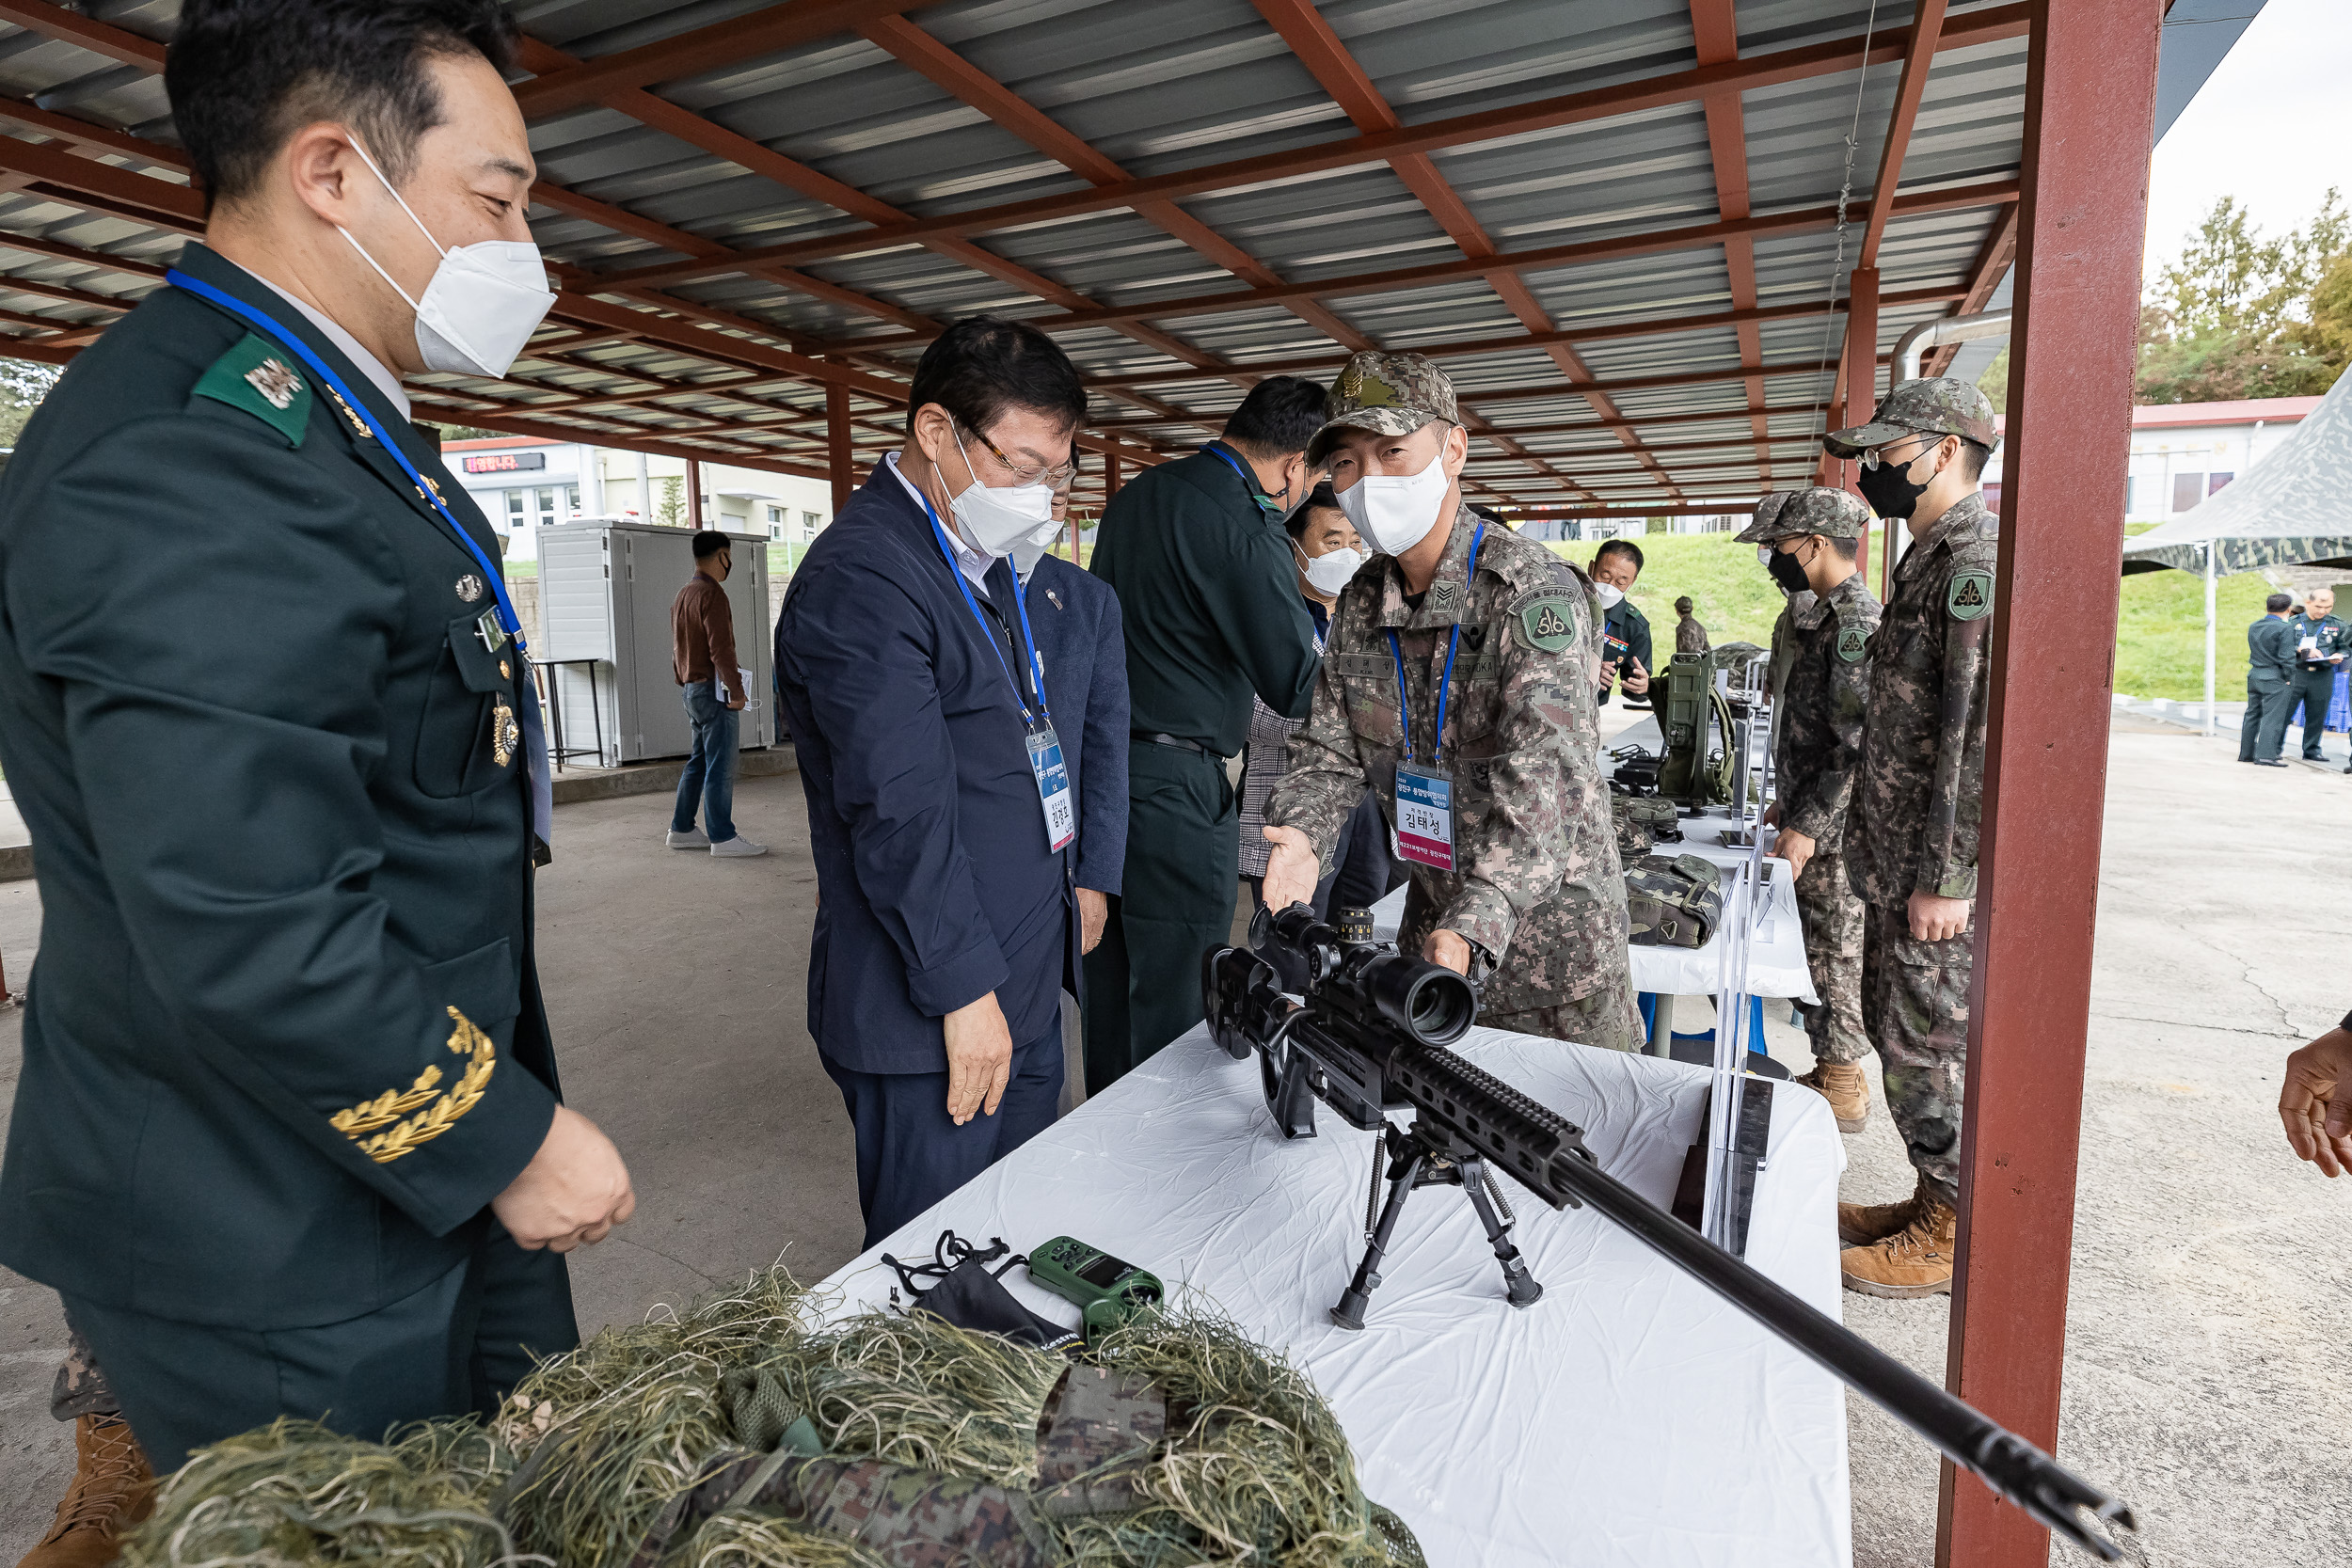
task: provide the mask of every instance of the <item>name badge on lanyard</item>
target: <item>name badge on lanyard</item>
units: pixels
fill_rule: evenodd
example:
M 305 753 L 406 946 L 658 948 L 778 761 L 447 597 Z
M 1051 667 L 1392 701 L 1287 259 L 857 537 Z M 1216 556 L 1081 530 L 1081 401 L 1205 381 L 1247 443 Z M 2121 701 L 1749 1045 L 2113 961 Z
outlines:
M 1449 874 L 1456 870 L 1454 800 L 1451 774 L 1435 761 L 1441 752 L 1452 670 L 1458 643 L 1459 621 L 1450 634 L 1445 663 L 1438 683 L 1436 723 L 1432 736 L 1433 761 L 1427 765 L 1414 764 L 1405 667 L 1399 640 L 1393 629 L 1388 633 L 1399 681 L 1399 712 L 1406 756 L 1395 771 L 1394 850 L 1399 859 Z M 1485 527 L 1482 521 L 1474 534 L 1465 576 L 1466 583 L 1474 578 L 1475 563 Z
M 1060 852 L 1076 837 L 1076 818 L 1066 761 L 1054 728 L 1044 692 L 1042 661 L 1037 652 L 1025 610 L 1025 594 L 1015 576 L 1015 598 L 1023 642 L 1032 675 L 1037 701 L 1035 712 L 1029 704 L 955 558 L 941 519 L 927 497 L 923 503 L 946 564 L 983 637 L 995 655 L 1013 689 L 1023 721 L 1026 753 L 1040 797 L 1049 852 Z

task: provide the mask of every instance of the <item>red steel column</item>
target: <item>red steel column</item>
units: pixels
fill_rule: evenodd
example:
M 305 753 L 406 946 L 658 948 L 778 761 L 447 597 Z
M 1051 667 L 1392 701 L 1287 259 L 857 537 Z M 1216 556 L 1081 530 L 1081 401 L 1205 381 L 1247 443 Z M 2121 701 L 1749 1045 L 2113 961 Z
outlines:
M 689 518 L 692 527 L 699 531 L 705 527 L 702 496 L 702 464 L 697 460 L 688 459 L 686 463 L 686 483 Z
M 2026 85 L 2024 166 L 2000 539 L 1962 1168 L 1959 1247 L 1947 1382 L 1959 1396 L 2045 1449 L 2057 1449 L 2106 763 L 2105 744 L 2109 712 L 2160 7 L 2144 0 L 2034 0 Z M 2044 1568 L 2048 1533 L 1945 1465 L 1936 1561 L 1943 1568 Z
M 1105 504 L 1116 495 L 1120 487 L 1122 464 L 1120 456 L 1113 452 L 1105 457 L 1104 500 Z
M 1879 270 L 1875 267 L 1855 267 L 1850 275 L 1844 360 L 1845 408 L 1851 416 L 1841 422 L 1843 426 L 1863 423 L 1876 405 L 1876 376 L 1879 310 Z M 1865 583 L 1868 582 L 1870 539 L 1866 532 L 1858 548 L 1857 562 Z M 1851 479 L 1848 464 L 1838 463 L 1830 469 L 1836 477 L 1824 483 L 1843 485 Z M 1883 552 L 1891 560 L 1892 549 Z
M 854 480 L 849 388 L 836 384 L 827 384 L 826 391 L 828 468 L 831 483 L 833 513 L 836 517 L 845 510 L 853 492 Z

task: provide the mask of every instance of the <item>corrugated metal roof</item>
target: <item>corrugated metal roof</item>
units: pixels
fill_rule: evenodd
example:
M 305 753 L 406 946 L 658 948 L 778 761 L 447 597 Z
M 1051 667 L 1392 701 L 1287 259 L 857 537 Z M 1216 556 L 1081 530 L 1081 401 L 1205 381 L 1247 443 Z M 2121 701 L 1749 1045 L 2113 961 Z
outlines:
M 1912 18 L 1902 0 L 1744 0 L 1731 82 L 1701 78 L 1689 0 L 956 0 L 825 7 L 837 31 L 803 26 L 808 6 L 752 0 L 517 0 L 512 10 L 533 42 L 521 89 L 544 185 L 532 223 L 566 294 L 509 381 L 421 377 L 428 418 L 818 471 L 825 465 L 824 380 L 850 378 L 861 465 L 890 441 L 894 400 L 933 326 L 982 309 L 1038 320 L 1097 382 L 1090 444 L 1139 463 L 1189 447 L 1218 425 L 1258 367 L 1308 360 L 1321 376 L 1356 346 L 1438 350 L 1477 420 L 1470 473 L 1493 499 L 1672 501 L 1754 492 L 1802 476 L 1836 380 L 1845 270 L 1855 261 Z M 0 346 L 36 357 L 65 357 L 147 288 L 191 227 L 180 173 L 157 66 L 177 0 L 64 8 L 18 0 L 0 50 Z M 1997 269 L 2021 153 L 2026 8 L 1979 0 L 1953 5 L 1911 136 L 1881 255 L 1882 353 L 1907 326 L 1951 309 Z M 1707 92 L 1740 124 L 1740 167 L 1718 167 Z M 898 236 L 896 228 L 949 218 L 966 231 Z M 693 277 L 616 277 L 691 261 Z M 1126 185 L 1182 181 L 1171 201 Z

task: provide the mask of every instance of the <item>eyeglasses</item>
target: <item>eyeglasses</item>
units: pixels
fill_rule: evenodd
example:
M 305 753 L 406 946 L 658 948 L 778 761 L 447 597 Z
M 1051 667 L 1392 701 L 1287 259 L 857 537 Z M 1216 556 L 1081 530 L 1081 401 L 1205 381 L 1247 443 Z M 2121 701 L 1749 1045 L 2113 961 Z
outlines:
M 1913 440 L 1941 441 L 1942 436 L 1929 433 L 1915 433 L 1889 442 L 1880 447 L 1865 451 L 1859 458 L 1860 466 L 1867 470 L 1874 470 L 1882 466 L 1883 453 Z M 1914 453 L 1911 458 L 1905 459 L 1905 464 L 1915 460 L 1918 453 Z
M 970 436 L 980 442 L 1015 479 L 1022 485 L 1042 483 L 1057 490 L 1063 489 L 1070 484 L 1078 471 L 1079 460 L 1075 455 L 1066 464 L 1052 467 L 1017 464 L 978 430 L 971 430 Z

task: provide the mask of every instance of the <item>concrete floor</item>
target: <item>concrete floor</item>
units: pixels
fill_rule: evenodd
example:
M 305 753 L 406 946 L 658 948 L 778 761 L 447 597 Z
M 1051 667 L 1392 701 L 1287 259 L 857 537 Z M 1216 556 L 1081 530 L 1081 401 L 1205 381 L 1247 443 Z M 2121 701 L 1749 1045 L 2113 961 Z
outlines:
M 2344 919 L 2352 825 L 2343 776 L 2237 768 L 2233 747 L 2174 727 L 2120 719 L 2112 744 L 2063 1437 L 2065 1459 L 2138 1507 L 2148 1563 L 2248 1568 L 2332 1560 L 2352 1528 L 2352 1485 L 2342 1452 L 2352 1399 L 2352 1180 L 2330 1184 L 2287 1156 L 2273 1108 L 2283 1053 L 2333 1022 L 2352 998 Z M 847 1122 L 803 1028 L 803 958 L 814 900 L 799 784 L 790 778 L 745 781 L 737 801 L 742 830 L 776 851 L 761 861 L 715 862 L 661 848 L 662 800 L 619 800 L 563 807 L 556 861 L 542 877 L 544 971 L 571 1101 L 611 1131 L 630 1160 L 642 1203 L 635 1223 L 574 1264 L 583 1327 L 622 1321 L 779 1256 L 810 1279 L 854 1255 L 858 1235 Z M 62 1326 L 52 1293 L 0 1273 L 0 1562 L 38 1538 L 71 1465 L 67 1429 L 45 1417 Z M 1924 1447 L 1859 1400 L 1851 1402 L 1856 1563 L 1870 1568 L 1931 1561 L 1937 1465 Z M 1847 1323 L 1933 1377 L 1942 1374 L 1947 1304 L 1847 1296 Z M 1873 1202 L 1907 1193 L 1911 1177 L 1883 1111 L 1848 1146 L 1847 1196 Z M 39 937 L 34 883 L 0 884 L 0 955 L 20 982 Z M 18 1022 L 0 1013 L 0 1088 L 14 1084 Z M 1809 1061 L 1795 1032 L 1770 1024 L 1773 1052 L 1800 1069 Z M 1612 705 L 1605 729 L 1642 718 Z

